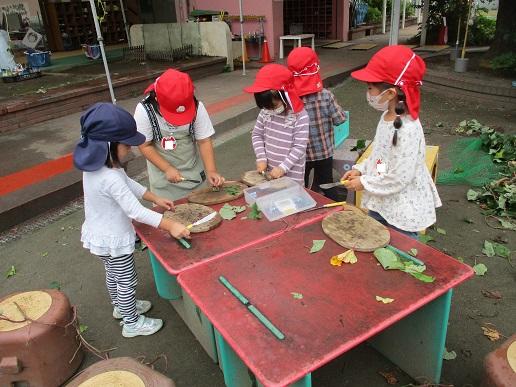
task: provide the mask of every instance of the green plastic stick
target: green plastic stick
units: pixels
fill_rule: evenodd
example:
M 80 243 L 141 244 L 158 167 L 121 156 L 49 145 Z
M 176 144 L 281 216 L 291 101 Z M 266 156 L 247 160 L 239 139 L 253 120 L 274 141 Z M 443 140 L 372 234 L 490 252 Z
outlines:
M 426 265 L 422 261 L 414 257 L 403 251 L 398 249 L 395 247 L 391 245 L 387 245 L 386 248 L 398 254 L 405 259 L 409 260 L 413 262 L 418 265 Z
M 219 280 L 239 301 L 246 306 L 251 313 L 277 338 L 282 341 L 285 337 L 284 334 L 277 328 L 273 325 L 271 321 L 260 312 L 255 306 L 251 305 L 249 300 L 237 289 L 223 276 L 219 276 Z
M 190 243 L 185 240 L 187 239 L 181 238 L 177 240 L 184 248 L 189 249 L 191 248 L 191 244 Z

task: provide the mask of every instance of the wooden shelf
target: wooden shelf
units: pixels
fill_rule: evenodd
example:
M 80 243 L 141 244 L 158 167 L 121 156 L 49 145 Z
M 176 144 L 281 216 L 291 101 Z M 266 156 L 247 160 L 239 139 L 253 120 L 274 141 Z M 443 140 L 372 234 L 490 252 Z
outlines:
M 340 0 L 284 0 L 284 28 L 285 34 L 290 33 L 290 25 L 298 23 L 303 25 L 303 33 L 314 33 L 316 38 L 327 39 L 335 38 L 336 33 L 334 30 L 336 27 L 333 21 L 335 16 L 334 7 L 336 6 L 335 2 Z

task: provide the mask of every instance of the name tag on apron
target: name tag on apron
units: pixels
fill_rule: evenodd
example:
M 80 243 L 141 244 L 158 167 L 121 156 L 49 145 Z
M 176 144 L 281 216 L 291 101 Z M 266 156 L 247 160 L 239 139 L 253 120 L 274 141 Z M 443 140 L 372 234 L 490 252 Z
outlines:
M 387 164 L 381 161 L 383 160 L 379 159 L 378 159 L 376 163 L 376 166 L 377 172 L 379 175 L 387 172 Z
M 173 150 L 177 148 L 177 143 L 176 139 L 172 136 L 167 136 L 169 137 L 163 137 L 161 140 L 161 147 L 165 150 Z

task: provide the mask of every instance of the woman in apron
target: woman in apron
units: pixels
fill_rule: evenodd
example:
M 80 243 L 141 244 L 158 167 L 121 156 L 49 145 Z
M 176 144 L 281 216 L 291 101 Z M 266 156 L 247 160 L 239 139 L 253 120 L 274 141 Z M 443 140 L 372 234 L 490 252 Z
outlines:
M 211 137 L 215 132 L 207 111 L 202 102 L 198 101 L 194 95 L 194 86 L 189 75 L 170 68 L 154 81 L 145 91 L 146 97 L 137 105 L 134 116 L 138 131 L 146 136 L 146 142 L 139 147 L 141 152 L 147 160 L 150 188 L 151 192 L 169 199 L 174 200 L 184 197 L 206 180 L 213 186 L 221 186 L 225 180 L 217 171 Z

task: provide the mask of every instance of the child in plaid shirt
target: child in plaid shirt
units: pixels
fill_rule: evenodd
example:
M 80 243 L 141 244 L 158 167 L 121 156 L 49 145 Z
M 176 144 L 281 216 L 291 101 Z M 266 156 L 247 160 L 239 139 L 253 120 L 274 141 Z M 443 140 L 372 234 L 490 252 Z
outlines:
M 343 123 L 347 120 L 347 116 L 336 101 L 334 95 L 327 89 L 323 88 L 320 72 L 319 59 L 315 51 L 308 47 L 299 47 L 292 50 L 287 59 L 288 68 L 293 73 L 295 89 L 303 101 L 310 120 L 309 133 L 309 140 L 307 148 L 305 175 L 305 187 L 309 185 L 309 176 L 312 169 L 314 170 L 314 177 L 312 185 L 312 189 L 319 191 L 319 185 L 333 182 L 334 127 Z M 327 197 L 336 200 L 335 188 L 322 191 Z

